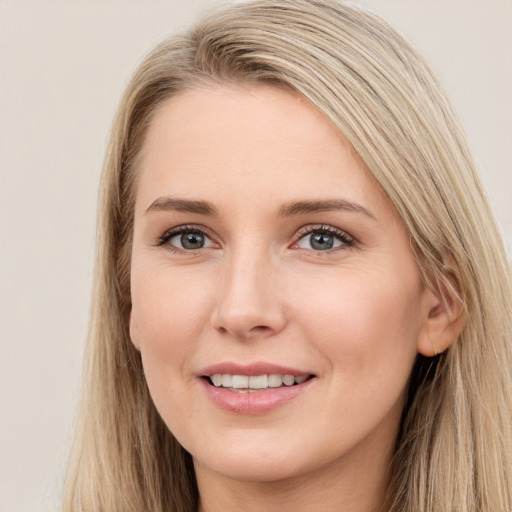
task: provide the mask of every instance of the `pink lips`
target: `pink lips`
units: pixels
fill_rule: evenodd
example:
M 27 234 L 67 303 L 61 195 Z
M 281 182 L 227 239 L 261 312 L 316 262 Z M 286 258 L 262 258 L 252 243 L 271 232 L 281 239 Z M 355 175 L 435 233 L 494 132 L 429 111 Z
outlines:
M 207 376 L 217 374 L 234 374 L 251 376 L 267 374 L 293 375 L 294 376 L 310 375 L 312 372 L 303 371 L 270 363 L 262 362 L 256 362 L 245 365 L 229 362 L 224 362 L 207 367 L 200 372 L 200 376 Z
M 249 415 L 255 415 L 267 413 L 284 405 L 306 391 L 315 379 L 309 379 L 300 384 L 247 392 L 232 391 L 228 388 L 218 387 L 213 386 L 205 377 L 217 374 L 225 374 L 254 376 L 268 374 L 291 375 L 295 377 L 308 376 L 312 373 L 264 362 L 257 362 L 246 365 L 234 363 L 220 363 L 203 369 L 198 376 L 207 395 L 213 403 L 223 409 L 233 413 Z

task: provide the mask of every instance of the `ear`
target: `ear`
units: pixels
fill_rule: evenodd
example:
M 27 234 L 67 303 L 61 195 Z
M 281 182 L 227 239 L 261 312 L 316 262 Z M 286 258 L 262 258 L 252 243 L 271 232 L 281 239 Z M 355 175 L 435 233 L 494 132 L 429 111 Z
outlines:
M 424 294 L 423 327 L 418 342 L 418 352 L 427 357 L 432 357 L 445 351 L 456 339 L 464 327 L 466 320 L 464 305 L 459 296 L 455 282 L 455 279 L 448 278 L 448 282 L 443 283 L 438 280 L 436 284 L 425 288 Z
M 130 336 L 132 343 L 137 350 L 140 351 L 140 337 L 136 318 L 132 308 L 130 312 L 129 326 L 129 330 Z

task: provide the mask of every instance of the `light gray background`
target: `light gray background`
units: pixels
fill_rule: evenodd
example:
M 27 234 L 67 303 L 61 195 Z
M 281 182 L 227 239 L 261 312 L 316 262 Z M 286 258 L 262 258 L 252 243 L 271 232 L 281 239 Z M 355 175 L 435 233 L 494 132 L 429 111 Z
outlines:
M 121 92 L 137 62 L 157 42 L 171 32 L 187 26 L 212 0 L 0 0 L 0 512 L 55 511 L 77 395 L 87 321 L 92 270 L 97 187 L 108 131 Z M 426 55 L 442 77 L 463 120 L 482 171 L 483 178 L 508 244 L 512 241 L 512 209 L 509 198 L 512 188 L 512 0 L 361 0 L 356 2 L 381 14 L 405 32 Z

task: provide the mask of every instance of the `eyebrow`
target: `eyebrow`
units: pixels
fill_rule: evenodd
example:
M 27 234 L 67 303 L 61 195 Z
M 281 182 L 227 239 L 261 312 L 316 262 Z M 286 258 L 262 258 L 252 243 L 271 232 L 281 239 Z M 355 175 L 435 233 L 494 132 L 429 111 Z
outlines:
M 278 217 L 286 217 L 331 211 L 342 210 L 361 213 L 376 221 L 376 217 L 366 208 L 359 204 L 341 199 L 331 199 L 329 200 L 301 201 L 292 202 L 284 204 L 278 211 Z M 159 197 L 147 208 L 146 213 L 153 211 L 174 211 L 201 214 L 201 215 L 214 216 L 218 215 L 216 208 L 208 202 L 200 200 L 190 200 L 167 197 Z
M 173 211 L 195 213 L 203 215 L 214 216 L 218 214 L 217 210 L 208 202 L 199 200 L 188 200 L 169 197 L 160 197 L 155 200 L 148 208 L 145 213 L 148 213 L 154 211 Z
M 278 213 L 278 217 L 284 217 L 331 211 L 342 210 L 361 213 L 376 221 L 377 220 L 374 214 L 366 208 L 359 204 L 341 199 L 328 199 L 330 200 L 310 201 L 302 201 L 287 203 L 281 207 Z

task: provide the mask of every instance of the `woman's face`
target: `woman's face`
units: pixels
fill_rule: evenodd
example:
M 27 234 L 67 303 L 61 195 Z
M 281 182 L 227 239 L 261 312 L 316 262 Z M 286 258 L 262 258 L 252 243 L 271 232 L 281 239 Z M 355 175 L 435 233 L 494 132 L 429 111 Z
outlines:
M 159 413 L 176 438 L 193 455 L 197 471 L 232 478 L 266 481 L 359 465 L 361 472 L 388 462 L 403 405 L 408 378 L 420 343 L 428 336 L 428 319 L 433 297 L 421 282 L 408 235 L 395 210 L 343 137 L 303 98 L 277 88 L 261 85 L 235 88 L 217 86 L 210 89 L 188 91 L 167 101 L 154 117 L 145 142 L 137 187 L 131 276 L 133 305 L 130 326 L 133 343 L 140 350 L 148 386 Z

